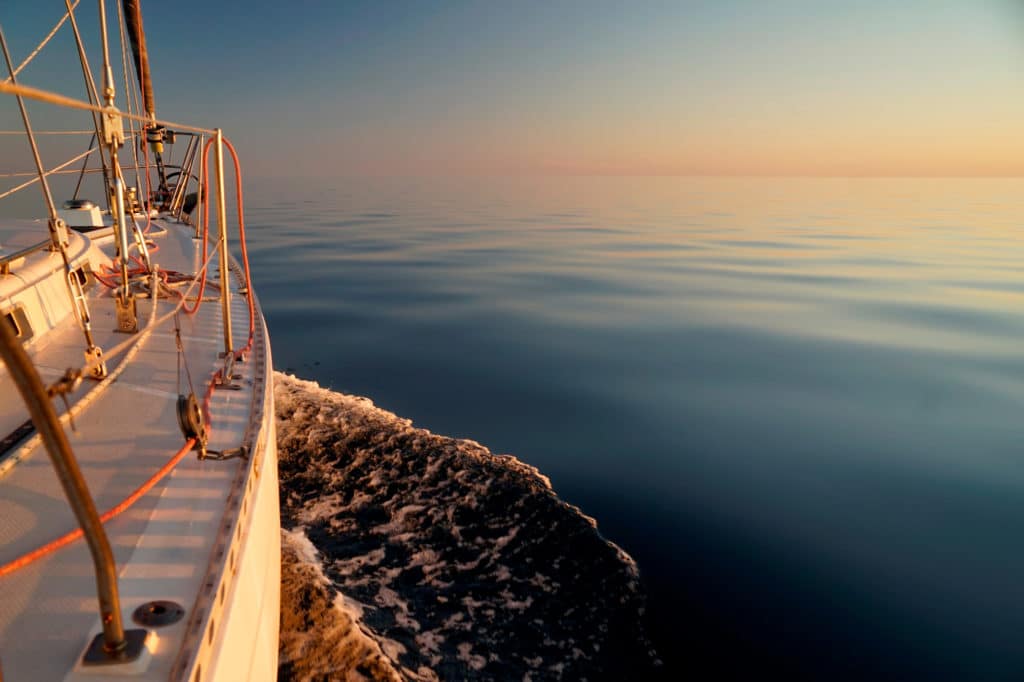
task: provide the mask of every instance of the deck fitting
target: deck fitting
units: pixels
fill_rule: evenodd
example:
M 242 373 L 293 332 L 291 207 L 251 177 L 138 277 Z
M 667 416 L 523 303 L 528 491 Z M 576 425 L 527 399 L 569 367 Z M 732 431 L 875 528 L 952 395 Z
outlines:
M 132 613 L 132 619 L 137 625 L 156 627 L 170 625 L 182 619 L 186 610 L 177 602 L 162 600 L 157 600 L 142 604 Z
M 82 664 L 87 666 L 115 665 L 133 662 L 140 657 L 144 649 L 149 632 L 143 629 L 124 630 L 125 648 L 121 651 L 111 655 L 105 648 L 104 634 L 100 632 L 94 638 L 82 658 Z

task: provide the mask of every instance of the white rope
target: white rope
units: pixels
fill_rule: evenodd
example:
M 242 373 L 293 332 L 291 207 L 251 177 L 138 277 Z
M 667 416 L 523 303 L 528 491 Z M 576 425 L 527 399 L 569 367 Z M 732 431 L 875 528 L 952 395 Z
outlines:
M 100 394 L 116 381 L 142 347 L 142 342 L 153 332 L 157 309 L 159 302 L 159 297 L 154 295 L 149 324 L 138 334 L 128 339 L 134 344 L 119 365 L 99 381 L 92 389 L 88 391 L 63 414 L 58 417 L 62 424 L 70 422 L 76 418 L 96 400 Z M 13 465 L 27 457 L 42 441 L 38 431 L 20 447 L 6 458 L 0 465 L 0 476 L 4 475 Z M 87 376 L 86 372 L 99 363 L 90 363 L 84 368 L 82 376 Z M 102 362 L 112 356 L 107 356 Z
M 139 333 L 130 337 L 105 353 L 104 362 L 126 351 L 125 356 L 118 366 L 70 407 L 68 411 L 58 417 L 62 423 L 78 418 L 80 414 L 98 399 L 99 395 L 116 381 L 142 347 L 144 342 L 156 328 L 162 325 L 180 310 L 198 282 L 199 273 L 176 306 L 158 319 L 156 314 L 160 296 L 153 296 L 149 322 Z M 16 450 L 10 453 L 0 463 L 0 477 L 4 476 L 14 465 L 29 456 L 41 442 L 41 436 L 37 432 Z M 206 262 L 198 273 L 205 271 L 218 251 L 214 249 L 209 254 Z M 82 375 L 86 376 L 97 363 L 89 363 L 81 368 Z
M 69 18 L 70 12 L 66 12 L 64 15 L 46 37 L 42 41 L 22 62 L 14 71 L 12 75 L 6 78 L 4 82 L 13 82 L 13 80 L 37 55 L 53 37 L 62 26 Z M 74 0 L 71 10 L 78 6 L 80 0 Z
M 223 240 L 218 240 L 213 250 L 208 254 L 208 258 L 174 308 L 157 319 L 155 313 L 155 306 L 149 322 L 138 335 L 132 336 L 108 350 L 104 352 L 104 357 L 99 361 L 87 362 L 79 371 L 85 376 L 96 366 L 113 358 L 144 340 L 156 327 L 161 325 L 169 319 L 183 307 L 198 284 L 200 278 L 207 269 L 212 260 L 218 253 Z M 159 298 L 154 292 L 154 300 Z

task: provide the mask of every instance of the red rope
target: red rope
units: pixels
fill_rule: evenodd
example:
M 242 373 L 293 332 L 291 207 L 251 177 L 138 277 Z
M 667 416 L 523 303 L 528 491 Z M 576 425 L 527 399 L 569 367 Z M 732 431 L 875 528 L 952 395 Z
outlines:
M 190 438 L 182 447 L 164 466 L 121 502 L 110 509 L 100 516 L 101 523 L 105 523 L 128 509 L 174 468 L 187 453 L 191 451 L 195 443 L 195 438 Z M 36 549 L 0 566 L 0 577 L 13 572 L 67 545 L 83 536 L 83 531 L 80 527 Z
M 245 235 L 241 167 L 235 148 L 227 139 L 223 139 L 234 161 L 238 210 L 240 245 L 245 276 L 249 315 L 249 333 L 247 346 L 236 353 L 236 358 L 240 358 L 252 350 L 255 332 L 255 309 Z M 124 500 L 100 516 L 101 523 L 105 523 L 129 508 L 172 470 L 195 445 L 195 438 L 190 438 L 166 464 Z M 7 563 L 0 566 L 0 577 L 13 572 L 81 538 L 84 534 L 80 527 L 50 542 Z M 213 375 L 204 394 L 202 406 L 207 436 L 211 433 L 210 403 L 216 383 L 223 375 L 223 370 L 218 370 Z M 204 200 L 203 258 L 201 262 L 206 263 L 209 226 L 209 202 Z M 209 139 L 204 147 L 202 160 L 204 172 L 203 197 L 208 196 L 208 151 L 214 139 Z M 187 314 L 194 314 L 201 305 L 206 283 L 206 267 L 201 274 L 200 286 L 195 305 L 190 311 L 185 304 L 183 308 Z M 114 288 L 117 284 L 106 281 L 105 276 L 113 276 L 118 262 L 114 261 L 113 267 L 101 266 L 111 274 L 103 275 L 94 271 L 95 278 L 107 287 Z M 147 191 L 150 185 L 148 162 L 148 153 L 146 153 L 147 179 Z M 130 273 L 145 272 L 145 268 L 133 268 Z M 137 256 L 131 259 L 141 266 L 141 262 Z M 147 233 L 149 229 L 148 206 L 147 208 Z M 162 273 L 165 283 L 168 277 L 167 273 Z
M 180 450 L 162 467 L 125 499 L 101 515 L 100 522 L 105 523 L 127 510 L 170 472 L 193 448 L 196 442 L 195 438 L 189 438 Z M 81 538 L 84 534 L 83 530 L 79 527 L 54 540 L 11 561 L 0 566 L 0 578 L 32 563 Z M 217 370 L 212 376 L 205 392 L 202 405 L 207 438 L 212 433 L 210 404 L 215 386 L 224 370 Z
M 203 222 L 204 226 L 202 240 L 202 256 L 199 266 L 203 268 L 200 274 L 200 283 L 195 304 L 191 309 L 185 304 L 182 309 L 189 315 L 195 314 L 201 306 L 206 285 L 208 267 L 203 267 L 207 262 L 209 228 L 208 173 L 208 151 L 214 139 L 212 138 L 204 145 L 202 154 L 203 184 L 200 190 L 200 198 L 203 205 L 204 217 Z
M 235 184 L 238 214 L 239 232 L 239 240 L 247 294 L 249 318 L 249 331 L 247 345 L 236 353 L 236 358 L 241 358 L 250 352 L 254 343 L 255 329 L 255 307 L 252 292 L 251 275 L 246 243 L 242 174 L 240 161 L 235 148 L 229 140 L 222 138 L 232 157 L 235 171 Z M 202 155 L 203 181 L 201 192 L 204 208 L 204 225 L 202 243 L 202 262 L 205 263 L 208 257 L 209 219 L 209 185 L 208 152 L 215 138 L 210 138 L 204 146 Z M 191 309 L 186 305 L 183 309 L 190 315 L 195 313 L 201 305 L 206 284 L 208 267 L 201 272 L 200 285 L 195 304 Z
M 239 228 L 239 239 L 245 278 L 249 316 L 249 331 L 247 345 L 241 350 L 236 352 L 236 358 L 242 358 L 251 351 L 253 345 L 255 332 L 255 316 L 254 299 L 252 291 L 250 268 L 247 252 L 244 215 L 241 165 L 235 149 L 230 141 L 224 138 L 224 142 L 232 156 L 235 170 L 236 188 Z

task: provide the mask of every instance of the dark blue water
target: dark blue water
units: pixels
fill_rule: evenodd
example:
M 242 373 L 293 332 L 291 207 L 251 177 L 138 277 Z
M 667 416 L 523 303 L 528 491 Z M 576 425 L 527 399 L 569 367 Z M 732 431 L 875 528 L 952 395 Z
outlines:
M 476 440 L 541 468 L 560 495 L 597 519 L 602 533 L 636 557 L 649 591 L 651 635 L 673 673 L 714 669 L 718 678 L 776 674 L 815 678 L 1018 679 L 1024 671 L 1024 420 L 1024 249 L 1021 244 L 1024 180 L 838 180 L 545 178 L 512 179 L 252 181 L 247 188 L 254 276 L 273 338 L 275 364 L 337 390 L 360 394 L 432 431 Z

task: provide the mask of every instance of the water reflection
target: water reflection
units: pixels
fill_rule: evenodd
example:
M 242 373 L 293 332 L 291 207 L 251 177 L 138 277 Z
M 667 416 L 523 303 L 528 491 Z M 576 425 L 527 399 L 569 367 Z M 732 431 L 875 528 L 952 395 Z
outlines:
M 1024 589 L 1018 578 L 1024 559 L 1019 539 L 1024 516 L 1020 407 L 1024 394 L 1021 301 L 1024 279 L 1019 234 L 1021 180 L 774 180 L 659 178 L 537 179 L 353 181 L 291 187 L 278 181 L 249 191 L 256 281 L 274 338 L 275 364 L 339 389 L 364 395 L 434 431 L 475 439 L 541 467 L 561 494 L 597 518 L 604 532 L 636 556 L 651 586 L 653 619 L 663 655 L 682 669 L 707 662 L 720 666 L 720 676 L 779 673 L 829 678 L 898 677 L 1002 679 L 1023 667 Z

